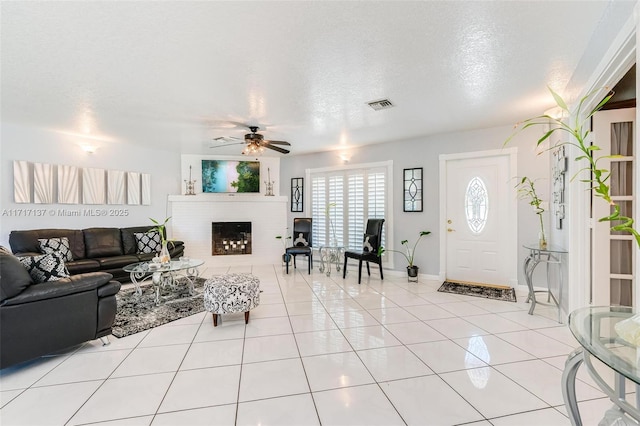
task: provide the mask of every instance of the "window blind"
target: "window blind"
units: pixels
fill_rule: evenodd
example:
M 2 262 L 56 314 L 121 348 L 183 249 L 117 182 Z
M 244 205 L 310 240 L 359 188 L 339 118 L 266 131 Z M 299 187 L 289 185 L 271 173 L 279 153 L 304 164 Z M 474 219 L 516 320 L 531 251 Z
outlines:
M 378 167 L 374 168 L 352 169 L 337 171 L 311 173 L 311 213 L 313 220 L 314 246 L 331 245 L 335 242 L 349 249 L 361 249 L 367 218 L 386 218 L 388 206 L 386 201 L 387 167 Z M 385 235 L 383 230 L 382 244 L 384 245 Z

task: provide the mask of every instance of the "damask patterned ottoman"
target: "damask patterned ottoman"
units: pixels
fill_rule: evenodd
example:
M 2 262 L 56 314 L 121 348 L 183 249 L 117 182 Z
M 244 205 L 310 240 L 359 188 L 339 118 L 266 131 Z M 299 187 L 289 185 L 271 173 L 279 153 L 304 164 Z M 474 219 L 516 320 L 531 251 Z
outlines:
M 244 312 L 245 320 L 245 325 L 249 321 L 249 311 L 259 305 L 260 301 L 259 279 L 251 274 L 226 274 L 212 277 L 205 282 L 204 287 L 204 306 L 207 311 L 212 312 L 214 328 L 217 326 L 218 316 L 222 314 Z

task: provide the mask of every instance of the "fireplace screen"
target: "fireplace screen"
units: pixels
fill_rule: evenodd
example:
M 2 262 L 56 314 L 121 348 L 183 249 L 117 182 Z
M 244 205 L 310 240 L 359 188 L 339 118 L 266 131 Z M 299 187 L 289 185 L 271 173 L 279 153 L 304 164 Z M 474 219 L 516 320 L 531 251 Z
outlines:
M 251 222 L 212 222 L 212 255 L 238 255 L 251 254 L 252 241 L 251 228 Z

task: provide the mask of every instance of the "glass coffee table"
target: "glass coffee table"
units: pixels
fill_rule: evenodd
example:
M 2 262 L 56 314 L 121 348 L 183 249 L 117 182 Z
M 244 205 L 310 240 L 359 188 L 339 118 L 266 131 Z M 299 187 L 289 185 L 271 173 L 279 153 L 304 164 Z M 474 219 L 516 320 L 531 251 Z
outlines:
M 615 329 L 617 323 L 632 317 L 635 313 L 630 307 L 587 307 L 578 309 L 572 312 L 569 317 L 569 328 L 581 346 L 568 356 L 563 374 L 562 383 L 563 396 L 572 426 L 583 425 L 578 407 L 575 385 L 578 369 L 583 362 L 591 377 L 602 391 L 609 397 L 615 408 L 612 412 L 617 415 L 623 413 L 640 422 L 640 354 L 640 350 L 637 346 L 626 341 L 619 336 Z M 605 380 L 592 361 L 595 358 L 614 371 L 614 378 L 613 387 Z M 626 378 L 635 386 L 635 405 L 626 400 Z M 627 424 L 621 420 L 619 424 Z
M 204 264 L 204 261 L 199 259 L 190 259 L 187 261 L 171 261 L 165 264 L 161 264 L 152 262 L 140 262 L 128 265 L 123 268 L 124 271 L 129 273 L 131 281 L 134 285 L 136 295 L 140 296 L 142 293 L 141 283 L 150 280 L 154 288 L 156 305 L 161 304 L 160 291 L 161 288 L 170 288 L 176 290 L 180 285 L 178 279 L 182 277 L 186 279 L 188 286 L 188 290 L 191 295 L 195 294 L 194 286 L 195 280 L 199 275 L 198 267 Z

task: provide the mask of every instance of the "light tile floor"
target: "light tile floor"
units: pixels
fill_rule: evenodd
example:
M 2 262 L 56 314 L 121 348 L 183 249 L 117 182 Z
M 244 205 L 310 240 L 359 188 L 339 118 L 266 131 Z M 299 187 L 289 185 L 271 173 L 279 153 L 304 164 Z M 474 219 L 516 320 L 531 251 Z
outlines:
M 202 313 L 144 332 L 113 341 L 108 347 L 95 340 L 57 355 L 0 371 L 0 425 L 78 425 L 82 424 L 153 425 L 463 425 L 569 425 L 562 399 L 560 382 L 564 360 L 577 344 L 566 327 L 555 322 L 556 309 L 539 303 L 534 316 L 527 315 L 526 293 L 519 289 L 517 304 L 435 292 L 440 282 L 407 283 L 405 278 L 389 274 L 382 283 L 375 273 L 358 285 L 353 272 L 344 281 L 339 273 L 328 277 L 316 270 L 309 276 L 305 267 L 286 275 L 278 264 L 227 268 L 204 268 L 203 277 L 226 272 L 251 272 L 261 278 L 262 304 L 252 312 L 249 324 L 245 326 L 242 314 L 224 316 L 221 325 L 214 329 L 210 314 Z M 597 424 L 610 403 L 581 370 L 577 387 L 584 424 Z

